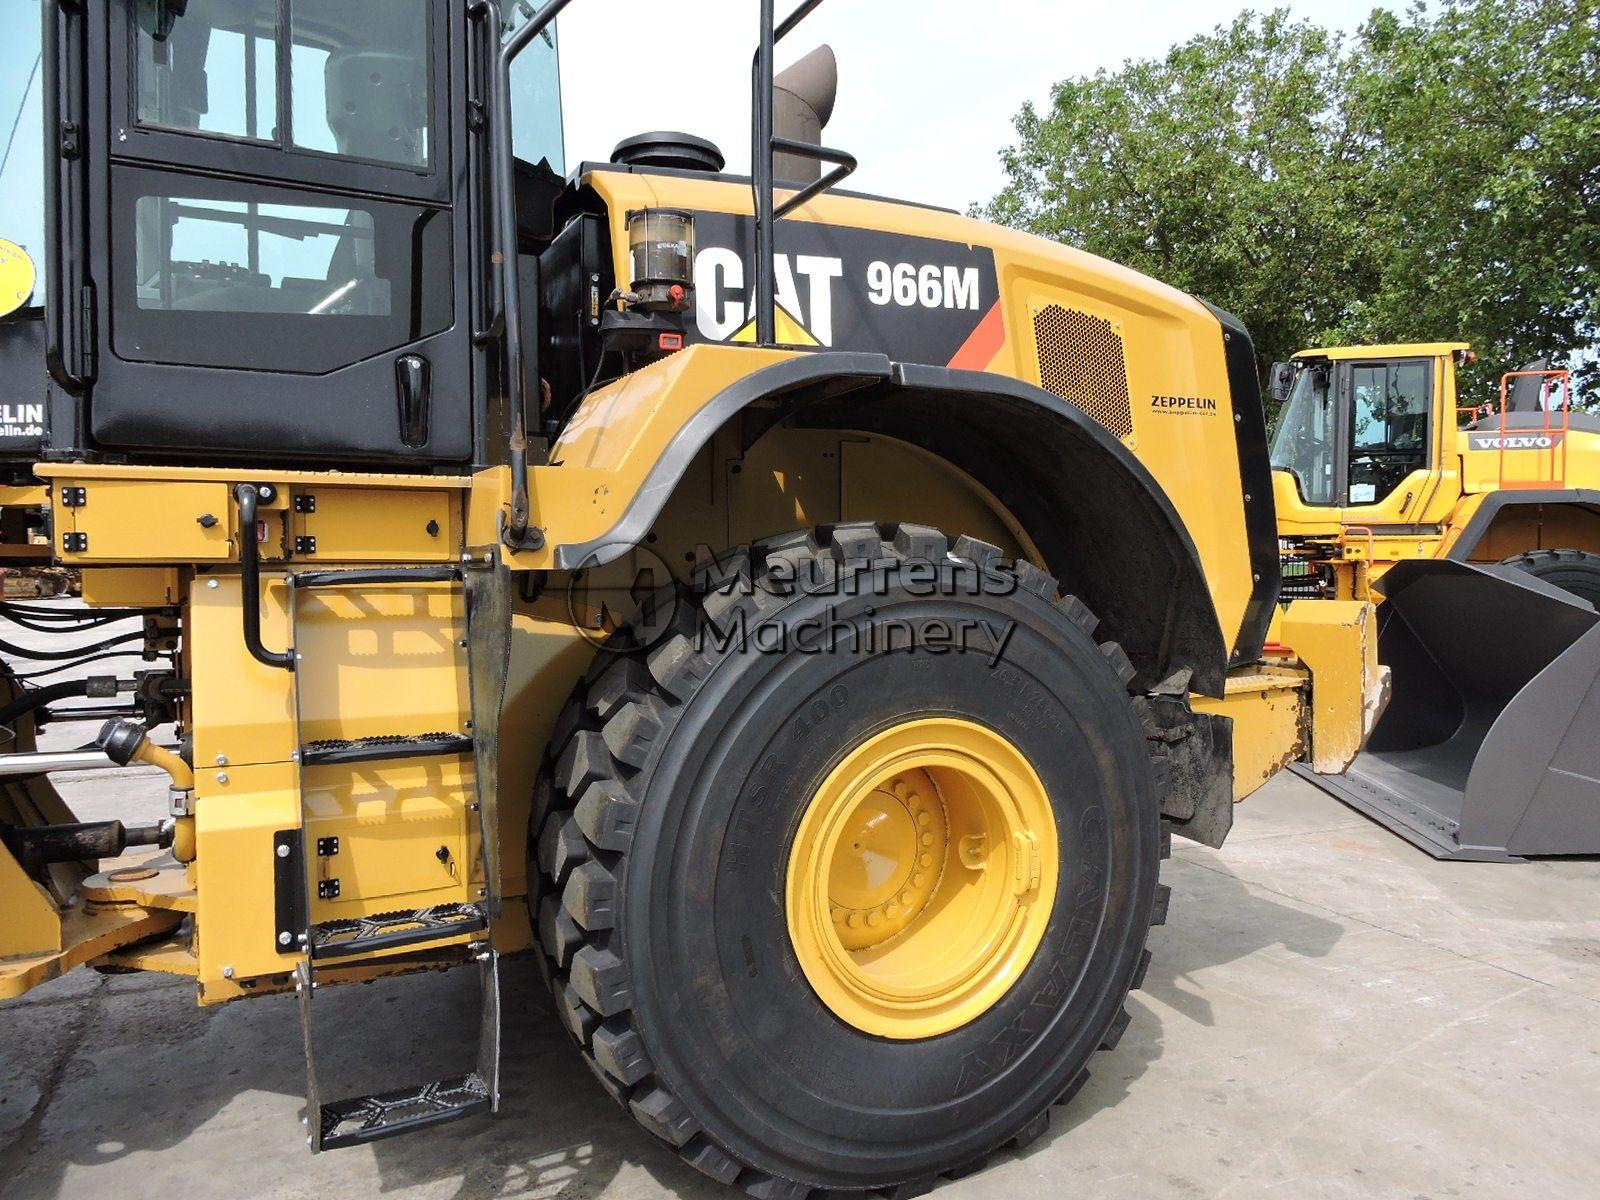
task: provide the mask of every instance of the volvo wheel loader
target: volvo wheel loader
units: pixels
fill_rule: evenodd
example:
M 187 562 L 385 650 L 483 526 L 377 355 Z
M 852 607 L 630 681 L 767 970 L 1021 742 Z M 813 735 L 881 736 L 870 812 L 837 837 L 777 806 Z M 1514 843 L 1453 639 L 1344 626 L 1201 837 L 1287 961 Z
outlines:
M 705 139 L 653 131 L 565 171 L 552 21 L 561 9 L 460 0 L 51 0 L 43 5 L 43 234 L 9 209 L 44 281 L 5 322 L 4 553 L 16 568 L 64 566 L 81 576 L 83 608 L 0 607 L 33 641 L 8 641 L 0 844 L 0 996 L 14 996 L 78 966 L 188 976 L 202 1006 L 298 992 L 313 1151 L 366 1142 L 496 1107 L 500 1024 L 542 1018 L 500 1003 L 498 956 L 536 954 L 563 1019 L 600 1085 L 701 1172 L 761 1196 L 911 1194 L 1035 1137 L 1122 1034 L 1169 896 L 1157 875 L 1173 833 L 1219 846 L 1237 800 L 1302 756 L 1337 770 L 1358 749 L 1382 683 L 1368 601 L 1296 600 L 1283 615 L 1265 420 L 1248 332 L 1224 311 L 1093 256 L 944 211 L 842 190 L 851 156 L 819 145 L 835 68 L 826 49 L 774 78 L 775 48 L 817 4 L 779 19 L 763 0 L 753 76 L 752 177 L 733 176 Z M 453 1077 L 352 1098 L 316 1067 L 324 987 L 460 963 L 483 977 L 482 1054 Z M 79 823 L 50 785 L 52 771 L 135 763 L 170 777 L 167 818 L 121 822 Z M 65 755 L 34 750 L 37 726 L 83 719 L 106 720 L 91 746 Z M 652 125 L 649 86 L 587 89 Z M 122 616 L 142 620 L 130 639 L 96 633 Z
M 1273 385 L 1284 405 L 1271 449 L 1276 503 L 1284 554 L 1285 596 L 1381 599 L 1379 659 L 1393 671 L 1393 699 L 1364 751 L 1343 774 L 1302 773 L 1436 857 L 1495 861 L 1600 852 L 1600 614 L 1600 417 L 1573 410 L 1570 373 L 1540 365 L 1504 376 L 1498 403 L 1473 405 L 1458 393 L 1455 369 L 1473 356 L 1466 343 L 1316 349 L 1274 367 Z

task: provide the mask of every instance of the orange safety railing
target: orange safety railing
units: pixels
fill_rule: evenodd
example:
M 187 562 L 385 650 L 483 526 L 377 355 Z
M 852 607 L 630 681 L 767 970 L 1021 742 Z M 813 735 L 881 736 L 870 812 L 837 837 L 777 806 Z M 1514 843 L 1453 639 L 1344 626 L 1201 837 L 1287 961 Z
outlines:
M 1376 536 L 1373 529 L 1367 526 L 1349 525 L 1341 530 L 1338 541 L 1342 559 L 1353 562 L 1352 597 L 1358 599 L 1372 599 L 1370 583 L 1376 559 Z M 1365 554 L 1352 560 L 1348 555 L 1348 551 L 1353 542 L 1358 544 L 1362 539 L 1365 544 Z
M 1499 488 L 1503 490 L 1557 488 L 1565 486 L 1571 410 L 1571 374 L 1569 370 L 1510 371 L 1502 376 L 1498 412 L 1497 446 L 1492 448 L 1498 455 Z M 1509 400 L 1514 379 L 1540 378 L 1540 415 L 1543 421 L 1512 429 L 1508 421 Z M 1467 418 L 1468 450 L 1474 450 L 1472 436 L 1486 437 L 1490 431 L 1475 430 L 1475 421 L 1495 412 L 1494 405 L 1458 407 L 1458 415 Z M 1515 446 L 1519 465 L 1530 462 L 1538 469 L 1535 475 L 1508 476 L 1506 455 L 1516 441 L 1527 438 L 1532 444 Z
M 1368 526 L 1350 525 L 1344 527 L 1341 531 L 1338 539 L 1342 556 L 1344 551 L 1352 542 L 1353 538 L 1364 538 L 1365 544 L 1365 560 L 1370 563 L 1376 559 L 1375 540 L 1375 532 Z

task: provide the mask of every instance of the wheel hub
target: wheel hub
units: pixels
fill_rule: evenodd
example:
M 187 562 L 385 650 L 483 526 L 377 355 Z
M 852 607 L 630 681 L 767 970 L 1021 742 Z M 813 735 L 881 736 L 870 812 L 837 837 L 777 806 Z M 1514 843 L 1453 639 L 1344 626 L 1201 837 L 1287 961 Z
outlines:
M 907 1039 L 936 1036 L 974 1020 L 1000 999 L 1026 970 L 1047 926 L 1057 883 L 1057 834 L 1048 796 L 1030 764 L 1006 738 L 972 722 L 942 717 L 908 721 L 876 735 L 852 750 L 819 787 L 804 814 L 790 854 L 786 889 L 787 919 L 792 943 L 808 981 L 835 1015 L 859 1028 L 886 1037 Z
M 948 823 L 934 783 L 924 770 L 902 772 L 864 797 L 848 817 L 830 864 L 827 894 L 836 933 L 847 950 L 860 950 L 889 940 L 908 927 L 924 911 L 939 882 L 948 841 Z

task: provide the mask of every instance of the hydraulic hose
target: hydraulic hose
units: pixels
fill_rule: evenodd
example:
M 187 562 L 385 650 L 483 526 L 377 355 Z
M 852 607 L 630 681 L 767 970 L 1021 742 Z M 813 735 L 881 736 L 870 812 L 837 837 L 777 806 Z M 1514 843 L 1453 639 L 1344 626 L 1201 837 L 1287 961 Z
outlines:
M 137 608 L 97 608 L 83 610 L 52 608 L 11 601 L 0 603 L 0 614 L 13 619 L 23 619 L 51 623 L 77 624 L 87 622 L 111 622 L 145 616 L 152 610 Z
M 20 681 L 35 679 L 113 659 L 138 656 L 142 656 L 142 650 L 115 650 L 109 652 L 67 662 L 48 668 L 23 672 L 9 671 L 11 678 Z
M 123 635 L 96 643 L 64 650 L 50 651 L 21 647 L 0 639 L 0 652 L 13 657 L 41 661 L 54 661 L 78 658 L 84 655 L 93 654 L 145 639 L 144 631 L 140 631 Z
M 72 680 L 47 685 L 31 690 L 0 707 L 0 726 L 11 726 L 19 717 L 57 700 L 88 695 L 89 680 Z

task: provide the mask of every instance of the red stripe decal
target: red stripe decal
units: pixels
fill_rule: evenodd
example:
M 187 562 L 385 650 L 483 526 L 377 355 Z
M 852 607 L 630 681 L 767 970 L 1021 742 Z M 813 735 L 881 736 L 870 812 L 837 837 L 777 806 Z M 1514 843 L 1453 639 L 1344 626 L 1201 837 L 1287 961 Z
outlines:
M 965 343 L 947 365 L 952 369 L 971 370 L 983 370 L 991 364 L 1004 344 L 1006 331 L 1000 304 L 997 300 Z

